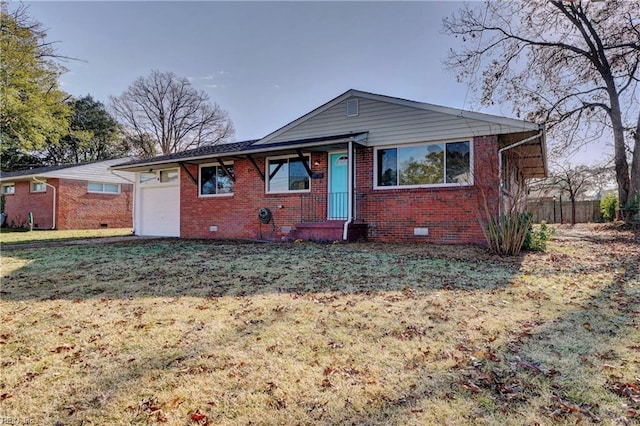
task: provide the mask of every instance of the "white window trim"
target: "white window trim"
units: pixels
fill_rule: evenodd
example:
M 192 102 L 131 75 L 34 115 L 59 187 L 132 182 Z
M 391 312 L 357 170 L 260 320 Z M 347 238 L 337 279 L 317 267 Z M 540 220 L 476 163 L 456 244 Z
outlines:
M 6 183 L 2 184 L 2 195 L 14 195 L 16 186 L 14 182 L 10 182 L 12 183 Z M 14 191 L 10 192 L 5 192 L 5 188 L 9 188 L 7 187 L 12 187 Z
M 87 192 L 89 193 L 98 194 L 117 195 L 121 194 L 121 186 L 120 184 L 104 182 L 90 181 L 87 184 Z M 112 192 L 108 191 L 104 191 L 105 185 L 116 185 L 117 187 L 117 192 Z M 89 187 L 90 184 L 95 184 L 102 185 L 102 191 L 98 191 L 90 190 Z
M 381 146 L 375 146 L 373 156 L 373 190 L 380 190 L 414 189 L 427 188 L 445 188 L 470 187 L 474 185 L 474 144 L 472 139 L 463 139 L 459 140 L 452 140 L 438 141 L 422 142 L 407 144 L 400 144 Z M 410 185 L 404 185 L 382 186 L 378 185 L 378 151 L 380 150 L 397 148 L 398 149 L 406 147 L 430 145 L 444 145 L 459 142 L 469 142 L 470 158 L 469 171 L 470 175 L 469 182 L 465 183 L 449 183 Z M 444 176 L 446 179 L 446 160 L 445 162 Z
M 234 191 L 229 193 L 215 194 L 201 194 L 201 169 L 204 167 L 220 167 L 220 164 L 216 162 L 217 163 L 211 163 L 203 164 L 199 165 L 198 172 L 198 198 L 213 198 L 226 197 L 230 197 L 234 196 L 235 190 L 235 181 L 234 184 Z M 225 162 L 222 163 L 226 166 L 234 166 L 234 176 L 235 174 L 235 167 L 233 161 Z
M 30 193 L 45 193 L 47 192 L 47 188 L 46 181 L 44 180 L 42 181 L 31 181 L 29 185 L 30 191 Z M 39 184 L 43 186 L 45 188 L 42 190 L 33 190 L 33 185 L 35 184 Z
M 299 157 L 295 154 L 291 155 L 286 155 L 267 157 L 265 160 L 265 194 L 286 194 L 307 193 L 311 193 L 312 184 L 312 180 L 309 176 L 309 188 L 301 190 L 274 191 L 269 191 L 269 180 L 270 182 L 269 173 L 269 163 L 271 160 L 288 159 L 298 159 Z M 308 158 L 309 162 L 309 166 L 311 166 L 311 153 L 303 153 L 303 157 Z
M 170 167 L 172 168 L 155 169 L 148 172 L 138 172 L 136 175 L 136 184 L 145 187 L 162 185 L 163 186 L 180 186 L 181 173 L 180 168 Z M 170 171 L 175 171 L 178 173 L 178 177 L 176 181 L 171 182 L 160 182 L 160 172 L 168 172 Z M 140 182 L 140 177 L 142 173 L 151 173 L 155 174 L 156 178 L 152 181 L 143 182 L 145 183 Z

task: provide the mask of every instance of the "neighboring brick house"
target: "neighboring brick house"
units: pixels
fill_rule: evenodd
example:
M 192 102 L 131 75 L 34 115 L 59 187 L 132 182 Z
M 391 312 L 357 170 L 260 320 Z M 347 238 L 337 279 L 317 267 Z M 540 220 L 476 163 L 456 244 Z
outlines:
M 113 172 L 109 167 L 127 160 L 122 158 L 82 164 L 67 164 L 6 173 L 0 173 L 0 184 L 5 200 L 6 225 L 15 227 L 28 226 L 28 215 L 32 212 L 34 228 L 67 230 L 74 229 L 121 228 L 132 227 L 133 185 L 134 174 L 126 172 Z
M 137 235 L 178 236 L 188 238 L 230 238 L 284 240 L 302 239 L 319 240 L 351 240 L 363 237 L 376 241 L 420 241 L 440 243 L 484 243 L 479 218 L 500 211 L 502 197 L 526 178 L 545 176 L 547 172 L 544 128 L 533 123 L 351 90 L 261 139 L 206 147 L 117 165 L 114 170 L 136 172 L 134 231 Z

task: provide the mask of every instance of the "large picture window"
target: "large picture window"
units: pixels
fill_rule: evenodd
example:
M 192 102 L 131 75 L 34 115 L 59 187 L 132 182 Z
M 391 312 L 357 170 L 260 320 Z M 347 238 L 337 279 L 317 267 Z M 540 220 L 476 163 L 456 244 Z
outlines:
M 381 187 L 414 186 L 429 186 L 466 185 L 471 184 L 471 150 L 469 141 L 459 142 L 414 145 L 408 146 L 378 149 L 376 156 L 377 165 L 376 186 Z
M 300 157 L 272 158 L 267 160 L 268 179 L 267 184 L 267 192 L 274 193 L 304 191 L 308 191 L 310 187 L 310 179 L 307 170 L 310 160 L 307 154 L 304 158 L 307 168 Z
M 199 196 L 207 196 L 232 194 L 234 189 L 234 180 L 230 177 L 235 177 L 233 164 L 225 164 L 226 172 L 221 165 L 204 165 L 200 167 L 199 182 Z

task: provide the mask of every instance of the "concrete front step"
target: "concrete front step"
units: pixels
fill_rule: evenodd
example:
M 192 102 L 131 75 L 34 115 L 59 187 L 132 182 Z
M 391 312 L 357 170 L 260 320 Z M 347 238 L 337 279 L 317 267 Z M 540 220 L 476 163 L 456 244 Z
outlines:
M 290 236 L 294 239 L 323 242 L 332 241 L 343 241 L 344 220 L 329 220 L 331 221 L 320 222 L 302 223 L 296 224 Z M 367 225 L 360 223 L 351 223 L 348 229 L 348 241 L 366 240 L 367 230 Z

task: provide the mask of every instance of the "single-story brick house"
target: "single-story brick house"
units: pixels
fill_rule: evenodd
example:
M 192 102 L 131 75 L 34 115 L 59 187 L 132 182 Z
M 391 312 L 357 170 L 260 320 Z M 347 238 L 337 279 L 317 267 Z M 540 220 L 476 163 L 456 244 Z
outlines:
M 124 162 L 124 158 L 80 164 L 69 164 L 31 169 L 13 172 L 0 173 L 0 188 L 5 200 L 6 223 L 10 226 L 28 226 L 28 215 L 32 212 L 34 228 L 67 230 L 74 229 L 121 228 L 132 227 L 133 189 L 134 173 L 112 171 L 109 167 Z
M 376 241 L 420 241 L 440 243 L 483 243 L 484 239 L 479 219 L 487 211 L 498 213 L 503 196 L 522 178 L 542 177 L 547 174 L 545 134 L 542 126 L 525 121 L 433 105 L 354 90 L 350 90 L 261 139 L 205 147 L 118 165 L 114 170 L 136 172 L 134 232 L 138 235 L 171 236 L 189 238 L 213 238 L 351 240 L 363 237 Z

